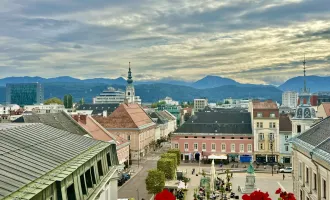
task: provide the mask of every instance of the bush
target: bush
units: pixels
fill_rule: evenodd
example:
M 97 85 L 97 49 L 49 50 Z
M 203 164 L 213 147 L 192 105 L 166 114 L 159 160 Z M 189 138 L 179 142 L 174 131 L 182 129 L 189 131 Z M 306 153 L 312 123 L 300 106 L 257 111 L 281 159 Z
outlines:
M 160 158 L 162 159 L 158 160 L 157 164 L 157 168 L 158 170 L 163 172 L 165 174 L 165 178 L 171 180 L 175 177 L 175 164 L 173 159 L 165 158 Z
M 174 164 L 175 170 L 178 162 L 177 161 L 177 155 L 174 153 L 165 153 L 161 155 L 161 158 L 172 159 L 174 162 Z
M 165 185 L 165 176 L 164 172 L 161 171 L 156 169 L 153 169 L 148 171 L 148 175 L 145 181 L 146 185 L 146 190 L 147 188 L 148 193 L 152 194 L 156 194 L 160 192 L 164 189 Z
M 177 156 L 177 164 L 179 167 L 181 158 L 181 153 L 179 149 L 170 149 L 170 151 L 169 149 L 167 153 L 175 153 Z

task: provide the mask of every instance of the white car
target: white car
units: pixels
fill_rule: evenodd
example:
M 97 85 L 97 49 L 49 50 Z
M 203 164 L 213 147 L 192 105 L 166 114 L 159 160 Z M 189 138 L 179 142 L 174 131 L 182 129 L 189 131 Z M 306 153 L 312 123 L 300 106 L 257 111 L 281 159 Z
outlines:
M 283 168 L 278 171 L 281 173 L 292 173 L 292 167 L 285 167 L 287 168 Z

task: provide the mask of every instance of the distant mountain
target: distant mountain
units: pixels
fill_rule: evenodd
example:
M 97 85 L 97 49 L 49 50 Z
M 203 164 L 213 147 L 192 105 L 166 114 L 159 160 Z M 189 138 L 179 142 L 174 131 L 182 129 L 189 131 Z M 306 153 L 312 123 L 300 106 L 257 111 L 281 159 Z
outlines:
M 141 97 L 143 102 L 154 102 L 169 96 L 175 100 L 184 101 L 192 101 L 194 98 L 207 97 L 210 102 L 216 102 L 228 97 L 237 98 L 257 98 L 272 99 L 277 101 L 281 101 L 281 91 L 275 87 L 271 86 L 251 86 L 227 85 L 214 88 L 200 89 L 192 88 L 194 87 L 167 84 L 163 83 L 157 83 L 153 84 L 141 84 L 135 86 L 136 94 Z M 63 100 L 64 94 L 71 94 L 76 102 L 83 98 L 84 98 L 85 102 L 92 102 L 92 98 L 100 94 L 108 85 L 103 83 L 74 83 L 44 83 L 45 91 L 45 99 L 52 97 L 57 97 Z M 0 102 L 5 101 L 5 88 L 0 86 Z M 111 85 L 118 89 L 125 89 L 125 85 Z
M 307 88 L 310 88 L 311 92 L 326 91 L 330 91 L 330 78 L 329 76 L 325 77 L 315 76 L 306 76 L 306 82 Z M 300 77 L 295 77 L 288 80 L 277 88 L 281 89 L 283 91 L 289 91 L 287 90 L 297 91 L 299 92 L 304 86 L 304 77 L 302 76 L 298 76 Z
M 217 76 L 207 76 L 202 79 L 195 82 L 191 85 L 192 87 L 200 89 L 209 88 L 213 88 L 226 85 L 237 85 L 241 84 L 233 80 L 228 78 L 224 78 Z

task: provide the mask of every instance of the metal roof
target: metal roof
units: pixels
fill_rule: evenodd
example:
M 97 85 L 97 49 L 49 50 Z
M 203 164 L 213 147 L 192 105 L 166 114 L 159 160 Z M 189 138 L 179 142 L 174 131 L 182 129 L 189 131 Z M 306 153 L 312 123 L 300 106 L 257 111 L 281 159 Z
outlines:
M 0 199 L 5 197 L 47 174 L 67 162 L 84 153 L 89 151 L 90 149 L 101 145 L 104 148 L 112 144 L 101 142 L 90 138 L 74 134 L 40 123 L 31 123 L 29 124 L 0 124 Z M 47 179 L 45 183 L 40 185 L 47 185 L 47 181 L 51 183 L 53 179 Z M 63 169 L 59 172 L 63 173 L 67 170 Z

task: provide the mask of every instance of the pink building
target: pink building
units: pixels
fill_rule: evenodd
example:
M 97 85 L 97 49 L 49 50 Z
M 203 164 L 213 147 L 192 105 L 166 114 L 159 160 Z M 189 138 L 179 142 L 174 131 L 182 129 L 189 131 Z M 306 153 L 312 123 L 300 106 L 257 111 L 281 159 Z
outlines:
M 182 160 L 197 160 L 206 159 L 211 155 L 222 156 L 230 161 L 236 161 L 249 162 L 253 157 L 253 145 L 254 143 L 251 124 L 251 117 L 248 112 L 236 109 L 234 110 L 225 110 L 206 112 L 197 112 L 186 122 L 175 131 L 172 138 L 172 148 L 179 148 L 181 152 L 181 156 Z
M 107 142 L 114 142 L 116 143 L 117 153 L 118 159 L 120 164 L 126 164 L 128 167 L 129 157 L 129 150 L 130 142 L 108 131 L 103 127 L 95 120 L 90 116 L 84 115 L 72 115 L 73 119 L 84 129 L 94 138 L 92 139 L 101 140 Z

